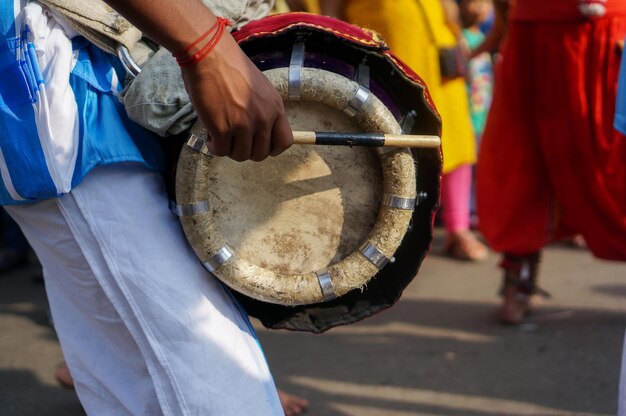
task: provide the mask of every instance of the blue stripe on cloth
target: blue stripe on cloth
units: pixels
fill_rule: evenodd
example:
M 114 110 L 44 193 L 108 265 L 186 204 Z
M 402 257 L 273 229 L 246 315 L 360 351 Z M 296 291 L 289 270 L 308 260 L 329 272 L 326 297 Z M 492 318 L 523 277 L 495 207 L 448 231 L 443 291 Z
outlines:
M 25 75 L 22 71 L 18 62 L 14 60 L 13 64 L 0 70 L 2 76 L 0 83 L 2 87 L 0 97 L 0 144 L 14 187 L 23 198 L 33 200 L 41 199 L 56 196 L 56 188 L 49 174 L 37 131 L 33 106 L 30 100 L 31 93 Z M 13 93 L 5 94 L 5 90 L 14 89 Z M 0 201 L 2 204 L 8 201 Z
M 32 68 L 36 84 L 39 85 L 44 83 L 44 81 L 38 61 L 34 44 L 31 42 L 27 44 L 27 51 L 28 55 Z
M 122 105 L 112 91 L 113 72 L 118 62 L 116 58 L 102 51 L 82 39 L 73 44 L 79 48 L 78 61 L 70 77 L 70 82 L 77 101 L 79 117 L 79 151 L 72 186 L 76 186 L 90 170 L 99 165 L 121 162 L 138 162 L 153 170 L 163 170 L 165 166 L 165 158 L 159 142 L 160 138 L 139 126 L 128 118 Z
M 79 37 L 73 41 L 73 48 L 78 49 L 78 61 L 70 77 L 70 83 L 77 101 L 80 135 L 77 161 L 72 179 L 72 187 L 78 185 L 89 171 L 99 165 L 123 162 L 138 162 L 152 170 L 163 170 L 165 165 L 163 152 L 156 136 L 129 120 L 116 95 L 120 86 L 115 84 L 116 91 L 114 95 L 112 82 L 114 75 L 119 74 L 118 79 L 125 79 L 118 59 L 107 54 Z M 29 66 L 25 59 L 21 63 L 16 60 L 16 48 L 21 43 L 15 40 L 13 1 L 0 0 L 0 132 L 0 144 L 12 183 L 16 191 L 25 201 L 14 201 L 7 190 L 7 185 L 0 181 L 0 205 L 27 202 L 59 196 L 48 170 L 38 135 L 32 98 L 42 80 L 41 72 L 31 49 L 26 49 L 23 57 L 35 64 Z
M 8 173 L 15 188 L 22 197 L 29 199 L 38 199 L 42 196 L 39 192 L 29 193 L 28 189 L 38 189 L 53 190 L 52 196 L 56 193 L 56 189 L 48 173 L 36 128 L 34 110 L 32 104 L 32 91 L 29 87 L 28 71 L 24 72 L 21 63 L 16 60 L 16 52 L 22 42 L 16 35 L 14 0 L 0 0 L 0 146 L 2 150 Z M 0 203 L 9 203 L 14 202 L 3 182 L 0 188 Z M 52 195 L 49 192 L 44 193 L 48 196 Z

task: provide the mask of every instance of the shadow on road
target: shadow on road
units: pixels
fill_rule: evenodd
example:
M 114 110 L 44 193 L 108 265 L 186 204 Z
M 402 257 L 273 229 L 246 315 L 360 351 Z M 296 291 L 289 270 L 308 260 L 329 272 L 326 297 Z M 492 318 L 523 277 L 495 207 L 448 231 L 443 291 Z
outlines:
M 280 387 L 308 397 L 313 402 L 313 415 L 402 415 L 417 414 L 440 415 L 541 415 L 616 414 L 617 384 L 625 318 L 624 314 L 587 310 L 568 310 L 544 309 L 527 324 L 519 328 L 503 327 L 495 323 L 493 306 L 481 304 L 404 300 L 390 310 L 357 325 L 334 329 L 323 335 L 315 335 L 261 330 L 259 335 Z
M 0 404 L 0 416 L 81 416 L 85 414 L 76 397 L 75 393 L 58 387 L 54 387 L 40 382 L 38 378 L 30 372 L 21 370 L 12 370 L 0 369 Z M 10 391 L 10 395 L 5 394 Z

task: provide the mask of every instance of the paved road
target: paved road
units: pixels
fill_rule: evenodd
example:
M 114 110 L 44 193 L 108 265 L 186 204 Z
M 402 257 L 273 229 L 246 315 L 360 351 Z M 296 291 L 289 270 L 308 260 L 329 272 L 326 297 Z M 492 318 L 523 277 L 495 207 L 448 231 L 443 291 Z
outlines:
M 499 279 L 496 255 L 481 264 L 466 264 L 441 257 L 441 237 L 439 233 L 433 249 L 415 280 L 395 307 L 361 323 L 317 335 L 259 329 L 259 335 L 279 385 L 287 390 L 307 397 L 313 403 L 308 414 L 316 416 L 409 416 L 426 415 L 449 416 L 545 416 L 614 415 L 616 410 L 620 359 L 626 321 L 626 265 L 595 260 L 586 252 L 559 246 L 547 250 L 542 266 L 542 284 L 554 297 L 543 302 L 537 314 L 519 329 L 499 326 L 494 319 Z M 54 367 L 62 358 L 53 332 L 48 325 L 43 286 L 32 283 L 33 268 L 0 277 L 0 415 L 74 416 L 83 415 L 75 395 L 58 387 L 53 380 Z

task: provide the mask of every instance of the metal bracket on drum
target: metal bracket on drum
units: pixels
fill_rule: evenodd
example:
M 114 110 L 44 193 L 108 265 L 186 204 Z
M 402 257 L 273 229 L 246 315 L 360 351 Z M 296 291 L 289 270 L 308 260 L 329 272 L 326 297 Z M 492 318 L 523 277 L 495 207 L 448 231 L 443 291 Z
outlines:
M 203 201 L 195 203 L 187 204 L 178 204 L 174 201 L 170 199 L 169 204 L 170 211 L 179 217 L 184 217 L 191 216 L 208 212 L 210 209 L 208 201 Z
M 422 202 L 426 201 L 429 197 L 428 193 L 424 191 L 418 193 L 417 197 L 416 206 L 419 206 Z
M 333 286 L 332 279 L 330 275 L 327 270 L 317 271 L 316 273 L 321 290 L 324 297 L 324 301 L 329 301 L 335 299 L 337 296 Z
M 370 88 L 370 67 L 362 63 L 357 67 L 356 78 L 357 83 L 365 88 L 369 90 Z
M 413 210 L 417 204 L 417 198 L 405 198 L 393 195 L 385 194 L 382 201 L 382 205 L 392 208 L 406 210 Z
M 221 249 L 212 257 L 207 261 L 202 263 L 203 265 L 209 272 L 214 273 L 220 267 L 234 256 L 234 249 L 228 245 L 226 245 Z
M 410 134 L 415 124 L 417 117 L 417 113 L 415 110 L 411 110 L 411 111 L 406 114 L 405 114 L 400 123 L 404 134 Z
M 301 97 L 302 71 L 304 66 L 305 50 L 305 45 L 304 41 L 298 41 L 293 45 L 288 74 L 288 99 L 298 101 Z
M 366 258 L 380 270 L 386 266 L 391 260 L 384 255 L 378 248 L 368 241 L 364 242 L 359 249 L 359 250 L 364 257 Z
M 343 111 L 350 117 L 354 117 L 362 109 L 370 94 L 371 93 L 369 88 L 370 82 L 370 67 L 364 64 L 359 64 L 356 71 L 355 77 L 359 87 L 355 95 L 351 100 Z
M 370 95 L 370 91 L 366 88 L 360 85 L 354 96 L 343 111 L 346 114 L 350 117 L 356 116 L 361 110 L 368 99 Z
M 194 150 L 199 152 L 207 156 L 212 156 L 206 145 L 206 140 L 205 140 L 194 134 L 191 134 L 189 138 L 186 143 L 186 144 Z

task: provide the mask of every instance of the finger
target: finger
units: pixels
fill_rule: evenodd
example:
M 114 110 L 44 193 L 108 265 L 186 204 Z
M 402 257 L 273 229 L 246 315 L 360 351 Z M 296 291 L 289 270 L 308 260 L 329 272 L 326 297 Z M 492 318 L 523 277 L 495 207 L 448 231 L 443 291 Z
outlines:
M 207 138 L 206 145 L 210 153 L 216 156 L 226 156 L 230 155 L 232 146 L 232 140 L 231 136 L 223 133 L 215 133 L 207 132 Z
M 271 147 L 272 141 L 271 143 L 272 130 L 271 126 L 265 125 L 267 126 L 259 126 L 258 130 L 254 135 L 251 159 L 258 162 L 266 159 L 270 155 Z
M 232 144 L 230 153 L 228 156 L 232 159 L 239 162 L 245 161 L 250 159 L 252 154 L 252 147 L 253 137 L 249 130 L 245 129 L 239 129 L 234 132 L 232 140 Z
M 288 149 L 293 143 L 293 134 L 287 118 L 284 113 L 277 118 L 275 122 L 272 130 L 271 145 L 270 156 L 276 156 Z

